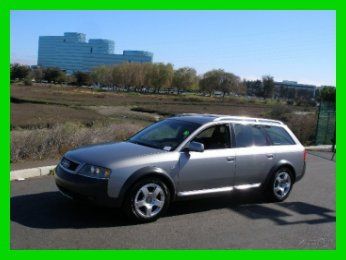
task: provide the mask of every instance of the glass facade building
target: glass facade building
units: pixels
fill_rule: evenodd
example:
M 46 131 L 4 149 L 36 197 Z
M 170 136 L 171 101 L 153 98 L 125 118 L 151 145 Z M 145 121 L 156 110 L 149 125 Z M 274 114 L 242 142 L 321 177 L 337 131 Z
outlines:
M 92 68 L 103 65 L 114 65 L 126 62 L 138 62 L 136 63 L 152 62 L 153 54 L 147 51 L 129 50 L 124 50 L 122 54 L 114 54 L 114 43 L 112 40 L 100 39 L 90 39 L 86 42 L 86 35 L 82 33 L 71 32 L 67 32 L 62 36 L 39 36 L 38 59 L 37 65 L 43 67 L 57 67 L 69 73 L 73 73 L 75 71 L 82 71 L 86 72 L 91 70 Z

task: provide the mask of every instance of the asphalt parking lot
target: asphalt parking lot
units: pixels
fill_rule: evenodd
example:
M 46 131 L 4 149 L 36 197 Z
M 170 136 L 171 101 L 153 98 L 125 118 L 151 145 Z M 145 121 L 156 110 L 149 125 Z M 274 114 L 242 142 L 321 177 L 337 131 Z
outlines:
M 234 193 L 230 196 L 181 202 L 172 205 L 166 216 L 153 223 L 135 225 L 130 223 L 116 210 L 81 204 L 74 203 L 63 197 L 57 190 L 52 176 L 43 177 L 11 182 L 11 249 L 69 248 L 110 248 L 114 249 L 121 248 L 189 248 L 193 249 L 206 248 L 222 248 L 226 249 L 253 248 L 323 248 L 334 249 L 336 244 L 335 235 L 335 223 L 336 219 L 335 204 L 335 162 L 329 160 L 332 154 L 316 155 L 309 154 L 306 174 L 303 180 L 295 185 L 290 196 L 284 203 L 265 203 L 256 191 L 241 193 Z

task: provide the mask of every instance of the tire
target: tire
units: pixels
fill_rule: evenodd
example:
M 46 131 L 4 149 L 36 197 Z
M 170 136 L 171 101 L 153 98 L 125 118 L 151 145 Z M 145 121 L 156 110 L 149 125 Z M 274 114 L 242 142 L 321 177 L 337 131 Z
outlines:
M 135 183 L 130 189 L 125 199 L 123 207 L 124 212 L 128 217 L 136 222 L 142 222 L 140 223 L 156 221 L 159 217 L 163 215 L 169 205 L 171 197 L 169 190 L 164 182 L 157 178 L 145 178 Z
M 285 167 L 281 167 L 283 168 L 280 168 L 274 173 L 269 182 L 265 192 L 269 201 L 276 202 L 281 202 L 285 200 L 289 195 L 293 187 L 294 179 L 292 172 L 289 168 Z

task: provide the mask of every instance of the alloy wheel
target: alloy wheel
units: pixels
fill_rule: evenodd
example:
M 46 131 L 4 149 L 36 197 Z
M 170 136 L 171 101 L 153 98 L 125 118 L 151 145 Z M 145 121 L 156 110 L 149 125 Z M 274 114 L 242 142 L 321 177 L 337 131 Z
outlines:
M 137 192 L 135 196 L 134 203 L 134 208 L 137 213 L 141 216 L 145 218 L 150 218 L 154 217 L 158 214 L 160 213 L 164 206 L 165 202 L 165 194 L 161 186 L 155 183 L 148 183 L 150 184 L 146 184 L 140 188 Z
M 274 180 L 273 189 L 275 196 L 280 199 L 284 198 L 289 192 L 291 188 L 292 182 L 290 174 L 287 172 L 282 172 L 278 173 Z

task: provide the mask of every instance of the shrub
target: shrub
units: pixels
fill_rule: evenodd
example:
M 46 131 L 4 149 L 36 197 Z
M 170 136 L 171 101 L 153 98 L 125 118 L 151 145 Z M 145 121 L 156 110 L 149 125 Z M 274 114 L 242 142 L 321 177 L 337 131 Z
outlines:
M 287 124 L 297 137 L 303 145 L 311 145 L 314 143 L 316 127 L 317 117 L 315 113 L 311 113 L 307 115 L 301 115 L 293 113 L 289 115 L 287 120 Z
M 25 78 L 24 81 L 24 85 L 29 86 L 33 85 L 32 84 L 32 80 L 29 78 Z
M 273 106 L 270 112 L 270 117 L 274 119 L 282 120 L 283 121 L 287 121 L 288 117 L 288 113 L 289 115 L 292 111 L 292 110 L 289 106 L 285 105 L 278 104 Z

